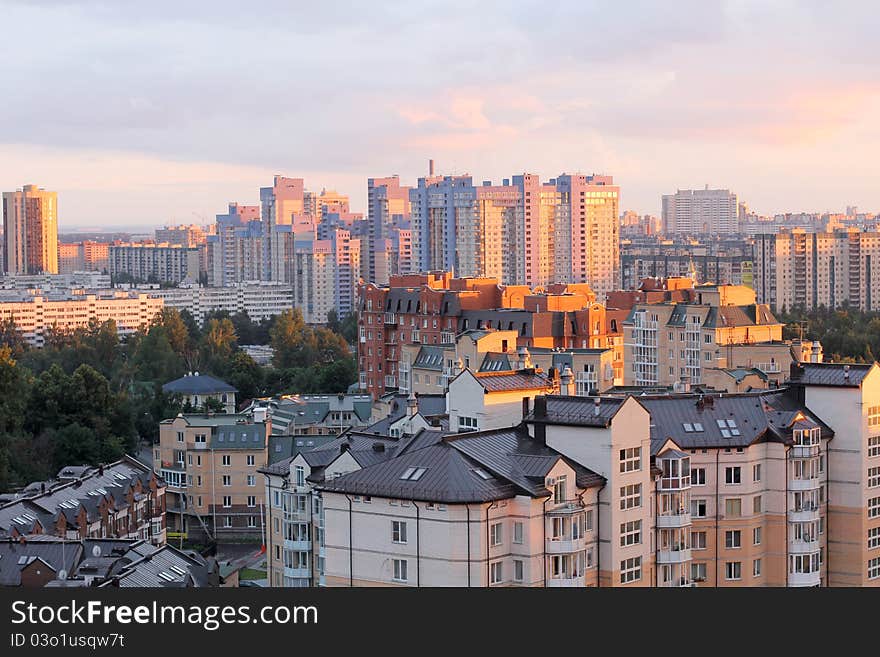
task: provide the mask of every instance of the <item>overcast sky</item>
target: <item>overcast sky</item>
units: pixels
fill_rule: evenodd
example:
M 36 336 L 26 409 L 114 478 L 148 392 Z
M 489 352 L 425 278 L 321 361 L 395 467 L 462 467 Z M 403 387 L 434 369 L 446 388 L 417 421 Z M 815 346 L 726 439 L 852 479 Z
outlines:
M 397 173 L 409 184 L 425 173 L 430 156 L 441 173 L 471 173 L 478 182 L 529 171 L 548 177 L 574 171 L 612 174 L 622 187 L 622 208 L 659 215 L 661 194 L 704 185 L 731 188 L 756 211 L 841 210 L 848 204 L 880 212 L 880 14 L 872 2 L 767 1 L 741 2 L 684 1 L 460 2 L 455 1 L 293 2 L 286 0 L 149 0 L 0 0 L 0 72 L 4 97 L 0 103 L 0 188 L 8 191 L 30 182 L 59 192 L 60 228 L 209 221 L 231 201 L 257 203 L 259 186 L 270 185 L 273 173 L 305 178 L 308 189 L 334 188 L 351 196 L 354 211 L 364 210 L 367 177 Z

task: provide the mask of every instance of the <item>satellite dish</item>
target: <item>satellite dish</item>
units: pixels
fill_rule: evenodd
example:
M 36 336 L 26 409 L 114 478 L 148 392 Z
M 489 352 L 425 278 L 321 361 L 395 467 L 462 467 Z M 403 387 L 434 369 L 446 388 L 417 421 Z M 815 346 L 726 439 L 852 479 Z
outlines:
M 92 556 L 97 558 L 102 556 L 102 552 L 100 546 L 98 545 L 94 545 L 92 549 Z
M 58 579 L 61 580 L 66 580 L 67 578 L 67 572 L 65 569 L 61 569 L 58 573 Z

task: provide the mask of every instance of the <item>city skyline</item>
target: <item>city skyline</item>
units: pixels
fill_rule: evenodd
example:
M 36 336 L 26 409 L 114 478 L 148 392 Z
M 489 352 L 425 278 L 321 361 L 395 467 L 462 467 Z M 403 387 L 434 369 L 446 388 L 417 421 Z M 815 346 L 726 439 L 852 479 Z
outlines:
M 127 7 L 84 0 L 77 2 L 6 2 L 7 19 L 16 26 L 0 46 L 0 67 L 17 100 L 0 108 L 0 120 L 11 127 L 0 144 L 0 177 L 6 190 L 33 183 L 59 192 L 59 228 L 207 223 L 231 201 L 255 204 L 254 190 L 275 174 L 295 176 L 351 196 L 353 211 L 366 210 L 366 178 L 399 174 L 403 184 L 413 184 L 434 157 L 439 174 L 466 174 L 496 182 L 525 171 L 547 177 L 559 172 L 612 175 L 623 191 L 621 209 L 660 215 L 661 196 L 679 189 L 728 188 L 757 212 L 840 211 L 850 204 L 872 212 L 880 208 L 880 191 L 872 184 L 880 170 L 871 148 L 880 134 L 872 118 L 880 104 L 880 90 L 873 78 L 878 56 L 869 45 L 878 18 L 868 4 L 848 4 L 831 14 L 815 3 L 686 3 L 673 13 L 647 2 L 612 8 L 541 8 L 531 3 L 470 8 L 471 21 L 453 27 L 437 18 L 455 9 L 392 2 L 363 15 L 356 6 L 301 9 L 273 3 L 273 24 L 255 24 L 253 9 L 215 2 L 209 18 L 197 7 L 158 2 L 134 16 Z M 40 50 L 30 48 L 39 25 Z

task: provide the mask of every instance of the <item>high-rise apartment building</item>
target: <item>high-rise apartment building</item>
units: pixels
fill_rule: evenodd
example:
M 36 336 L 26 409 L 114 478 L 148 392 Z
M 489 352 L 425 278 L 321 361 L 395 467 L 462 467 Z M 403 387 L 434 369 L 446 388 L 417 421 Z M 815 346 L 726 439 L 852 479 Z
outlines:
M 369 178 L 367 182 L 367 204 L 368 238 L 364 245 L 364 277 L 366 281 L 382 285 L 387 284 L 389 275 L 404 273 L 410 273 L 410 269 L 400 269 L 400 265 L 410 265 L 401 261 L 396 269 L 388 259 L 393 253 L 386 241 L 393 238 L 394 226 L 399 229 L 408 224 L 410 216 L 410 187 L 400 185 L 399 177 L 395 176 L 380 178 Z
M 109 242 L 82 241 L 75 243 L 59 243 L 59 274 L 71 274 L 75 272 L 90 271 L 109 271 Z
M 33 185 L 25 185 L 21 190 L 3 193 L 3 203 L 5 272 L 33 274 L 40 273 L 59 273 L 57 227 L 57 193 L 48 191 Z
M 880 260 L 880 232 L 863 232 L 853 229 L 824 232 L 807 232 L 801 229 L 792 229 L 773 234 L 759 234 L 754 236 L 754 287 L 759 301 L 781 311 L 800 307 L 810 310 L 820 307 L 837 308 L 845 304 L 866 311 L 880 310 L 880 279 L 876 274 Z
M 193 283 L 199 281 L 199 248 L 161 243 L 117 243 L 109 246 L 108 253 L 110 275 L 116 280 L 123 275 L 144 282 L 157 282 L 180 283 L 185 281 Z
M 704 190 L 679 190 L 673 195 L 663 195 L 662 200 L 662 214 L 663 230 L 666 235 L 681 234 L 728 234 L 737 233 L 739 229 L 739 209 L 737 195 L 725 189 L 709 189 L 707 185 Z

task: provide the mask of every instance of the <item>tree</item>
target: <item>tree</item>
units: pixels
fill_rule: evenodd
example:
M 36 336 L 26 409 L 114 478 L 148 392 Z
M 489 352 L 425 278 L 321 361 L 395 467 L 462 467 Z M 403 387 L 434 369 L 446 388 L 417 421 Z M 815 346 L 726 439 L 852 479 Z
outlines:
M 301 311 L 297 307 L 286 311 L 279 315 L 270 331 L 270 343 L 274 351 L 273 364 L 281 370 L 303 364 L 304 359 L 303 355 L 307 334 L 311 332 L 305 324 Z
M 1 346 L 0 351 L 0 434 L 13 433 L 22 429 L 31 383 L 26 371 L 20 368 L 12 356 L 12 350 L 7 346 Z
M 209 319 L 203 338 L 203 349 L 209 365 L 218 361 L 226 360 L 230 358 L 236 345 L 237 338 L 234 325 L 230 319 L 226 318 L 222 319 Z
M 168 307 L 163 307 L 154 320 L 154 326 L 160 326 L 164 328 L 166 336 L 173 350 L 180 356 L 185 356 L 190 350 L 190 330 L 182 319 L 181 315 L 176 309 Z
M 0 346 L 4 346 L 9 348 L 13 355 L 20 356 L 27 348 L 27 344 L 21 332 L 15 323 L 14 318 L 10 316 L 0 322 Z

